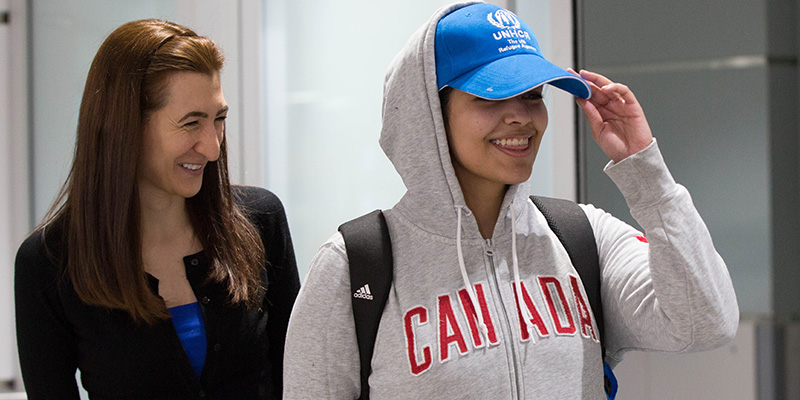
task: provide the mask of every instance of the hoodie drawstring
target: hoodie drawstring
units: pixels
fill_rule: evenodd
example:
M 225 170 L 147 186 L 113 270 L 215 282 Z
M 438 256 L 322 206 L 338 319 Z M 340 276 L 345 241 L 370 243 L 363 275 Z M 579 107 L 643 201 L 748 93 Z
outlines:
M 457 223 L 456 243 L 458 259 L 463 281 L 464 283 L 475 313 L 477 316 L 479 328 L 487 343 L 491 344 L 488 333 L 488 328 L 484 320 L 482 310 L 475 294 L 473 286 L 470 281 L 467 273 L 462 250 L 461 242 L 462 212 L 463 206 L 456 206 L 458 218 Z

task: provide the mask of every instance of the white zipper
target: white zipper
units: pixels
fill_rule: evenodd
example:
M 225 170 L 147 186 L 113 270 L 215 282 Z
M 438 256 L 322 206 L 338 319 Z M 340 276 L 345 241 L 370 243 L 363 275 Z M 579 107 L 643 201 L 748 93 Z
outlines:
M 506 307 L 501 295 L 494 262 L 494 253 L 491 239 L 486 239 L 486 247 L 484 252 L 487 257 L 490 271 L 489 272 L 490 277 L 489 282 L 492 291 L 499 304 L 500 310 L 499 317 L 502 322 L 500 327 L 503 331 L 503 337 L 507 338 L 506 342 L 507 356 L 510 361 L 509 367 L 513 376 L 512 383 L 512 399 L 521 399 L 521 379 L 517 365 L 517 353 L 510 323 Z

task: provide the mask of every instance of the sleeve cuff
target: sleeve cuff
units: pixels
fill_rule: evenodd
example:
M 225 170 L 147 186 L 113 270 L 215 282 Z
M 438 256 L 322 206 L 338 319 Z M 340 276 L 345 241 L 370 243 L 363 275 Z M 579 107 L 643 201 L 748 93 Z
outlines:
M 612 161 L 605 166 L 604 171 L 612 180 L 625 198 L 628 205 L 631 210 L 658 202 L 665 195 L 677 189 L 677 184 L 668 169 L 664 161 L 655 138 L 652 143 L 644 149 L 616 163 Z

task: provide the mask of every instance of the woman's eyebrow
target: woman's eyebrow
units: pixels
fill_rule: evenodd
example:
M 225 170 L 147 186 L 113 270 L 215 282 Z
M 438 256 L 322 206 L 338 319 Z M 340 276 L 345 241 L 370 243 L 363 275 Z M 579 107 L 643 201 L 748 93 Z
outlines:
M 179 121 L 178 119 L 178 123 L 180 123 L 187 119 L 191 117 L 195 117 L 206 118 L 209 116 L 205 113 L 200 111 L 192 111 L 184 115 Z M 221 116 L 219 115 L 223 114 L 229 110 L 229 107 L 226 105 L 216 113 L 216 116 Z
M 188 113 L 177 122 L 180 123 L 188 118 L 192 117 L 196 117 L 207 118 L 208 114 L 205 113 L 200 111 L 192 111 Z

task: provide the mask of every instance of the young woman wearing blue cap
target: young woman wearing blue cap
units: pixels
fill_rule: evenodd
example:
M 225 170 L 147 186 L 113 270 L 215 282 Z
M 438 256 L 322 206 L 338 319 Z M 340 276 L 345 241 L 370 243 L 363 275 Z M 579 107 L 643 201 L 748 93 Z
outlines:
M 675 183 L 665 165 L 637 100 L 628 88 L 592 72 L 570 73 L 544 60 L 532 31 L 512 13 L 491 4 L 461 3 L 441 8 L 410 40 L 390 68 L 385 81 L 381 146 L 405 182 L 407 193 L 393 208 L 384 211 L 395 259 L 392 286 L 379 324 L 369 378 L 369 394 L 375 398 L 454 398 L 605 399 L 602 358 L 595 319 L 578 276 L 564 248 L 530 198 L 528 180 L 548 118 L 541 92 L 544 83 L 576 95 L 599 145 L 612 160 L 605 170 L 618 186 L 646 235 L 592 205 L 581 205 L 596 237 L 601 273 L 607 360 L 613 367 L 629 349 L 681 352 L 709 349 L 726 342 L 737 332 L 738 310 L 729 274 L 685 188 Z M 284 395 L 288 398 L 357 398 L 360 394 L 358 347 L 355 338 L 347 255 L 341 234 L 335 234 L 317 253 L 292 315 L 287 336 Z

